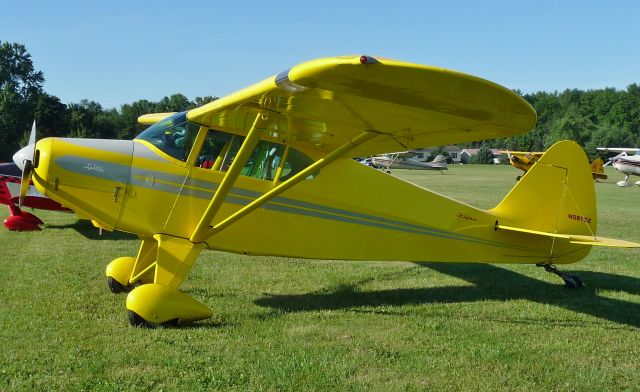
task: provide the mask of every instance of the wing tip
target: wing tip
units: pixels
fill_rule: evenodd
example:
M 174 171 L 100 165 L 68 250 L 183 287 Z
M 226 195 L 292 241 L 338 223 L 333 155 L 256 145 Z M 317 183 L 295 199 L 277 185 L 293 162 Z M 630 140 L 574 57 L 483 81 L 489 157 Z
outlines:
M 146 114 L 139 116 L 137 120 L 139 124 L 148 125 L 152 125 L 162 120 L 163 119 L 176 113 L 177 112 L 165 112 L 161 113 L 152 113 Z

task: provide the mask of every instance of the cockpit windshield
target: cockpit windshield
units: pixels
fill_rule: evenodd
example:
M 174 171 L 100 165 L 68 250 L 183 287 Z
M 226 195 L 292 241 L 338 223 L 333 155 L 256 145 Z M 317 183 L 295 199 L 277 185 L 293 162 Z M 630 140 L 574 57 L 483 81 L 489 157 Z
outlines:
M 170 116 L 154 124 L 138 135 L 136 139 L 145 140 L 172 157 L 182 161 L 186 161 L 196 136 L 199 129 L 199 125 L 188 122 L 186 116 L 187 112 L 181 112 Z

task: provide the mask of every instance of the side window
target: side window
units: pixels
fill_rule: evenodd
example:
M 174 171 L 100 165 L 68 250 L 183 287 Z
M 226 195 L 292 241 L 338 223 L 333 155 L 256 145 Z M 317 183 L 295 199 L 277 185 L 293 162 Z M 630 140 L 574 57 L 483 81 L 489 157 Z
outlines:
M 282 172 L 280 176 L 280 181 L 285 181 L 304 169 L 313 163 L 313 160 L 301 152 L 290 147 L 286 156 L 284 166 Z M 319 173 L 314 171 L 307 179 L 315 177 Z
M 216 170 L 227 171 L 235 159 L 240 148 L 245 138 L 237 135 L 232 135 L 229 143 L 229 147 L 226 149 L 225 153 L 222 158 L 222 163 L 220 168 L 215 168 Z
M 283 145 L 264 141 L 260 141 L 242 170 L 241 174 L 243 175 L 260 179 L 273 180 L 276 174 L 277 170 L 282 158 L 283 153 L 285 149 Z
M 212 130 L 209 130 L 206 137 L 199 155 L 195 163 L 196 166 L 209 169 L 220 170 L 223 160 L 229 149 L 233 136 L 229 134 Z
M 314 162 L 304 154 L 292 148 L 286 148 L 282 144 L 261 140 L 257 145 L 241 171 L 241 175 L 266 180 L 273 181 L 281 169 L 279 181 L 285 181 Z M 219 171 L 227 171 L 233 162 L 244 140 L 244 137 L 213 130 L 209 130 L 195 164 L 199 167 Z M 312 178 L 318 173 L 314 173 L 307 178 Z

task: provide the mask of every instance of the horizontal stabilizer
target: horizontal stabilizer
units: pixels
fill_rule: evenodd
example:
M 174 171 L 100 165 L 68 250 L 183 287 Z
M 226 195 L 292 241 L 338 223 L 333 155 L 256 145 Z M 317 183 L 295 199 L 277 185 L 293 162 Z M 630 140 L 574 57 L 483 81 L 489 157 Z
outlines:
M 167 117 L 172 115 L 176 113 L 174 112 L 167 112 L 165 113 L 156 113 L 146 114 L 138 117 L 138 123 L 146 125 L 152 125 Z
M 496 229 L 503 230 L 526 233 L 531 234 L 549 237 L 560 238 L 569 240 L 572 244 L 579 244 L 595 246 L 617 247 L 622 248 L 640 248 L 640 244 L 633 242 L 597 236 L 579 235 L 568 234 L 552 233 L 521 228 L 501 225 L 496 225 Z

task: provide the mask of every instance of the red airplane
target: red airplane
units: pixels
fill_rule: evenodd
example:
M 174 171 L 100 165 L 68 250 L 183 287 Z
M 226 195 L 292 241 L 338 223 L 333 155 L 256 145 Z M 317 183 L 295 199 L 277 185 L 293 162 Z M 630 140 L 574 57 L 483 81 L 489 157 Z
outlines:
M 0 163 L 0 203 L 8 205 L 10 212 L 10 216 L 5 219 L 3 223 L 9 230 L 18 231 L 26 231 L 41 230 L 40 225 L 44 223 L 36 216 L 28 212 L 22 211 L 19 205 L 19 199 L 21 179 L 21 171 L 15 163 Z M 36 209 L 71 212 L 58 203 L 48 198 L 37 191 L 31 182 L 27 194 L 22 203 L 22 207 L 28 207 Z

